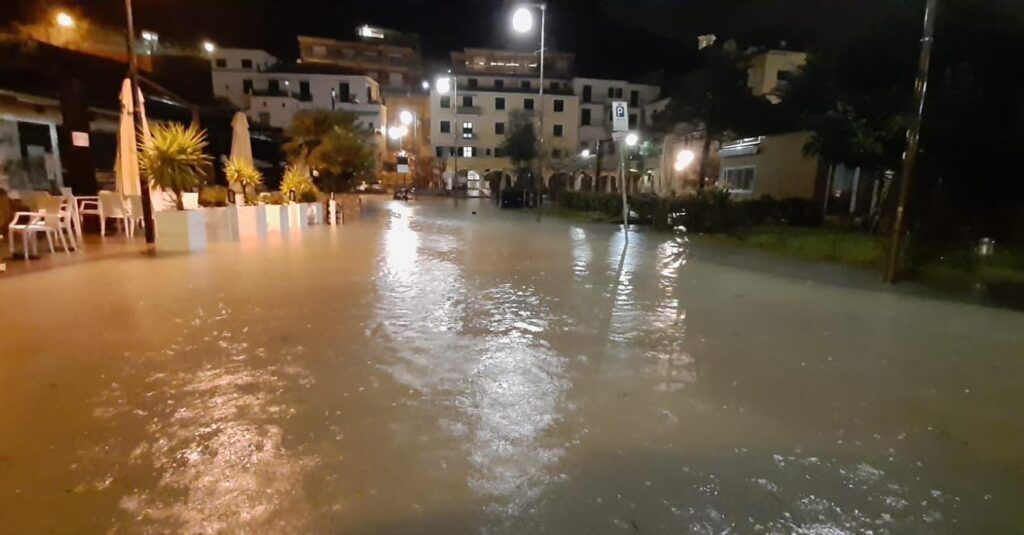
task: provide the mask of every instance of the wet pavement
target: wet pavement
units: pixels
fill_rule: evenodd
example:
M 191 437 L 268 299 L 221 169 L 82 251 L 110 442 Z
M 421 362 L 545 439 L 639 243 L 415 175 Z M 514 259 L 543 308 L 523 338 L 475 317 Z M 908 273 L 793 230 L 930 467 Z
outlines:
M 201 255 L 160 258 L 119 257 L 0 280 L 0 533 L 1004 533 L 1024 530 L 1024 314 L 883 288 L 868 274 L 696 246 L 673 234 L 631 233 L 627 244 L 618 228 L 495 210 L 483 201 L 396 203 L 382 200 L 368 203 L 360 222 L 257 243 L 220 245 Z

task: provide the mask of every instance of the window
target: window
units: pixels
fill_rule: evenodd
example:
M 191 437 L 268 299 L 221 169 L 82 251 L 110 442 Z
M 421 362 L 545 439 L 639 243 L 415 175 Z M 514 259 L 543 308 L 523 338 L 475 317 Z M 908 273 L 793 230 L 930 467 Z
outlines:
M 258 117 L 258 121 L 263 124 L 269 124 L 270 122 L 270 113 L 268 112 L 259 112 Z
M 280 91 L 280 82 L 277 80 L 269 80 L 268 83 L 268 88 L 269 92 L 274 93 L 276 93 Z
M 313 56 L 324 56 L 327 54 L 327 50 L 326 46 L 322 45 L 314 45 L 312 48 Z M 350 52 L 349 50 L 345 50 L 345 52 Z
M 581 111 L 581 125 L 587 126 L 591 124 L 591 109 L 587 108 L 583 108 Z
M 560 83 L 556 81 L 552 81 L 549 86 L 552 91 L 556 91 L 560 90 Z
M 351 100 L 350 84 L 347 82 L 343 82 L 339 84 L 338 98 L 342 102 L 350 102 Z
M 533 110 L 534 108 L 534 100 L 531 98 L 526 98 L 528 99 L 524 99 L 524 101 L 523 108 L 527 110 Z
M 521 82 L 521 86 L 519 86 L 523 89 L 531 89 L 531 82 L 527 80 L 525 80 Z
M 562 112 L 564 111 L 564 107 L 565 101 L 561 99 L 557 99 L 555 100 L 554 101 L 554 111 L 557 112 Z
M 495 123 L 495 134 L 499 135 L 503 135 L 505 132 L 505 123 L 501 122 L 497 122 L 499 123 Z
M 440 132 L 444 134 L 449 134 L 451 131 L 451 125 L 450 121 L 441 121 L 440 124 Z
M 473 97 L 471 96 L 463 96 L 462 99 L 462 106 L 465 107 L 472 107 L 473 105 Z
M 504 82 L 506 82 L 502 79 L 498 79 L 494 80 L 494 87 L 497 88 L 504 88 Z
M 366 96 L 367 100 L 366 103 L 370 103 L 373 101 L 373 97 L 372 86 L 368 86 L 366 90 Z
M 489 148 L 487 148 L 485 152 L 487 156 L 491 156 L 491 149 Z
M 219 68 L 225 68 L 227 67 L 227 63 L 226 59 L 220 58 L 219 58 L 215 60 L 215 66 Z
M 473 123 L 468 121 L 462 123 L 462 137 L 465 139 L 471 139 L 474 137 L 473 130 Z
M 563 135 L 563 125 L 559 124 L 555 124 L 553 128 L 553 133 L 554 137 L 562 137 Z
M 475 152 L 474 147 L 462 147 L 462 157 L 466 158 L 470 158 L 473 157 L 474 153 Z
M 721 178 L 722 186 L 729 191 L 738 192 L 751 192 L 753 186 L 755 167 L 740 167 L 738 168 L 727 168 L 722 170 Z
M 583 95 L 582 93 L 583 102 L 591 102 L 592 98 L 592 85 L 584 85 L 583 88 Z
M 639 104 L 639 91 L 633 89 L 630 93 L 629 105 L 632 106 L 638 106 Z
M 506 102 L 504 97 L 497 97 L 495 100 L 495 110 L 505 110 L 506 108 Z
M 446 149 L 447 148 L 443 146 L 440 146 L 436 147 L 436 157 L 441 158 L 445 156 Z
M 249 59 L 242 59 L 241 61 L 241 65 L 243 69 L 252 69 L 253 67 L 253 60 Z
M 623 94 L 623 89 L 621 88 L 615 88 L 615 97 L 618 98 L 622 98 Z
M 244 81 L 243 79 L 243 92 L 246 94 L 251 94 L 253 90 L 253 80 L 249 79 L 245 79 Z
M 440 100 L 440 107 L 446 109 L 450 108 L 451 106 L 451 97 L 447 96 L 442 96 Z
M 300 90 L 300 94 L 306 96 L 310 95 L 310 81 L 299 81 Z
M 608 98 L 614 98 L 615 96 L 615 89 L 611 87 L 609 87 L 608 90 Z
M 477 88 L 478 86 L 478 79 L 476 78 L 469 78 L 468 81 L 468 87 L 471 88 Z
M 559 149 L 553 149 L 552 152 L 552 157 L 558 159 L 556 158 L 561 158 L 563 152 Z

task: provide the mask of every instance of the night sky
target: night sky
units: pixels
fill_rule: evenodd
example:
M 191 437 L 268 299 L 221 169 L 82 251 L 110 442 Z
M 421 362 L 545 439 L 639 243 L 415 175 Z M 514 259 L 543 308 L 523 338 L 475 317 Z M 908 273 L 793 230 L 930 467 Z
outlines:
M 695 64 L 696 35 L 715 32 L 721 38 L 734 38 L 742 45 L 778 46 L 784 40 L 790 49 L 801 49 L 864 32 L 890 16 L 915 17 L 923 7 L 923 0 L 550 0 L 549 5 L 548 35 L 553 49 L 577 52 L 577 74 L 589 76 L 637 77 L 660 68 L 679 73 Z M 296 55 L 295 35 L 303 34 L 352 39 L 354 26 L 365 23 L 421 34 L 425 59 L 444 62 L 449 51 L 467 46 L 538 46 L 509 32 L 510 0 L 134 0 L 138 27 L 158 31 L 164 40 L 192 42 L 206 36 L 222 46 L 263 47 L 285 59 Z M 29 18 L 49 5 L 71 6 L 87 17 L 114 25 L 123 24 L 122 0 L 3 0 L 0 13 L 4 20 Z M 991 0 L 1019 5 L 1011 0 Z

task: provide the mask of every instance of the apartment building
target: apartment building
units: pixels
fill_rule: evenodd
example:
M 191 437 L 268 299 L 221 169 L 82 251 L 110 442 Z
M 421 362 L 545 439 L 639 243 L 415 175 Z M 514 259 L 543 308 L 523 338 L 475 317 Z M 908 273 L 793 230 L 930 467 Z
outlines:
M 215 96 L 226 99 L 243 111 L 254 125 L 282 129 L 287 128 L 297 112 L 305 110 L 334 110 L 354 113 L 361 127 L 374 133 L 378 147 L 378 155 L 382 154 L 384 145 L 383 129 L 387 126 L 387 108 L 383 102 L 379 84 L 371 77 L 336 66 L 299 63 L 293 64 L 281 62 L 265 51 L 248 49 L 218 49 L 211 56 L 213 92 Z
M 758 52 L 748 59 L 748 85 L 755 96 L 763 96 L 774 103 L 781 102 L 780 92 L 784 90 L 788 81 L 800 71 L 807 61 L 807 54 L 803 52 L 772 49 Z
M 322 64 L 338 66 L 366 75 L 378 81 L 385 93 L 398 92 L 419 88 L 423 80 L 422 63 L 418 36 L 365 25 L 355 29 L 358 40 L 346 41 L 308 36 L 298 36 L 298 42 L 302 64 Z
M 582 149 L 596 150 L 598 141 L 609 141 L 603 145 L 611 155 L 611 101 L 621 99 L 633 103 L 637 111 L 632 113 L 631 124 L 638 128 L 644 124 L 644 107 L 658 99 L 659 87 L 631 83 L 624 81 L 573 77 L 573 54 L 554 52 L 545 54 L 544 98 L 541 103 L 538 59 L 535 54 L 506 50 L 468 48 L 451 54 L 452 71 L 457 81 L 458 91 L 439 92 L 435 87 L 430 93 L 431 142 L 435 155 L 447 172 L 453 172 L 457 158 L 460 181 L 470 181 L 495 172 L 510 174 L 512 164 L 502 151 L 511 111 L 522 110 L 539 119 L 543 109 L 542 149 L 545 181 L 559 173 L 574 175 L 593 166 L 595 162 L 580 157 Z M 617 165 L 609 158 L 603 168 L 613 170 Z

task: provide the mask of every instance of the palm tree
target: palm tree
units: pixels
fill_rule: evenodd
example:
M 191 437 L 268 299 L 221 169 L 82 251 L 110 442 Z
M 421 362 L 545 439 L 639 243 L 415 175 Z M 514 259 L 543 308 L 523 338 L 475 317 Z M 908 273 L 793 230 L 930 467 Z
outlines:
M 257 188 L 263 184 L 263 175 L 252 164 L 247 161 L 235 159 L 234 158 L 227 161 L 224 166 L 224 171 L 228 181 L 231 186 L 240 188 L 247 205 L 252 205 L 253 203 L 250 193 L 250 186 L 252 189 L 252 193 L 255 194 Z
M 289 165 L 285 172 L 280 185 L 280 190 L 287 198 L 291 192 L 295 192 L 297 197 L 302 197 L 311 193 L 315 195 L 317 189 L 310 177 L 308 168 L 301 164 Z
M 207 145 L 205 130 L 201 130 L 194 125 L 186 127 L 178 123 L 165 124 L 157 124 L 152 127 L 150 140 L 141 147 L 140 168 L 155 186 L 174 192 L 177 210 L 184 210 L 183 193 L 194 189 L 202 183 L 206 175 L 205 168 L 211 158 L 202 152 Z

